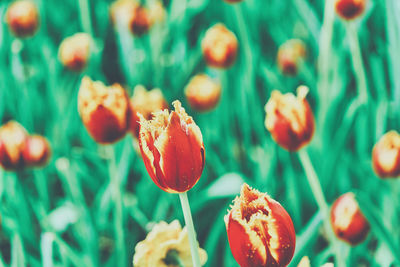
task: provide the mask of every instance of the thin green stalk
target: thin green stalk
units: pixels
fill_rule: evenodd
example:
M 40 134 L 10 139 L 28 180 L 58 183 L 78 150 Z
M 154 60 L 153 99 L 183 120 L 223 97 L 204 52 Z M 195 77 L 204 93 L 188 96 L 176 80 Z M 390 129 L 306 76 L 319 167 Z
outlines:
M 179 195 L 181 203 L 185 221 L 187 228 L 190 246 L 192 255 L 193 267 L 199 267 L 201 266 L 200 261 L 198 243 L 197 244 L 196 233 L 194 227 L 191 213 L 188 199 L 187 194 L 186 192 L 182 193 L 179 193 Z
M 119 177 L 118 170 L 115 160 L 115 155 L 113 147 L 107 147 L 107 151 L 109 155 L 110 163 L 110 182 L 112 186 L 112 196 L 114 200 L 115 205 L 114 222 L 114 229 L 116 237 L 116 246 L 117 258 L 119 262 L 117 265 L 120 266 L 126 266 L 126 255 L 124 235 L 123 214 L 122 191 L 121 182 Z
M 89 5 L 89 0 L 78 0 L 79 4 L 80 18 L 81 24 L 83 31 L 87 33 L 92 36 L 93 36 L 93 32 L 91 22 L 91 15 Z
M 34 178 L 34 182 L 40 199 L 43 203 L 44 206 L 46 210 L 46 212 L 49 208 L 49 194 L 46 181 L 46 177 L 43 174 L 43 170 L 38 171 L 36 170 L 33 171 Z
M 351 54 L 353 67 L 355 74 L 357 82 L 358 88 L 358 98 L 363 102 L 368 102 L 369 93 L 368 92 L 366 75 L 362 58 L 362 56 L 359 44 L 358 34 L 353 23 L 346 23 L 346 31 L 349 42 Z
M 319 180 L 310 158 L 307 152 L 303 149 L 298 152 L 301 163 L 305 171 L 308 182 L 311 188 L 311 190 L 319 208 L 324 216 L 324 227 L 330 241 L 334 248 L 336 258 L 336 262 L 337 266 L 342 267 L 346 266 L 344 258 L 343 258 L 335 236 L 334 235 L 331 228 L 329 219 L 330 217 L 329 212 L 329 208 L 325 197 Z

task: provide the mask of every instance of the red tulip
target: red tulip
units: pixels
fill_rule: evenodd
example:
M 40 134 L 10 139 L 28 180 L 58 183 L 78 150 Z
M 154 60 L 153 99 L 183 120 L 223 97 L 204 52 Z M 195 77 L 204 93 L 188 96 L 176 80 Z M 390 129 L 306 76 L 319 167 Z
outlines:
M 198 111 L 203 112 L 209 111 L 215 108 L 220 98 L 221 92 L 221 85 L 217 82 L 208 76 L 204 74 L 200 74 L 193 77 L 188 84 L 185 89 L 185 94 L 189 104 L 193 109 Z
M 266 194 L 250 188 L 246 183 L 242 187 L 240 196 L 235 199 L 232 208 L 225 217 L 228 239 L 232 253 L 235 259 L 241 267 L 261 267 L 284 266 L 288 265 L 292 258 L 295 250 L 296 237 L 294 227 L 291 219 L 287 212 L 281 205 Z
M 366 5 L 366 0 L 335 0 L 335 10 L 338 15 L 342 18 L 346 20 L 350 20 L 354 19 L 358 17 L 364 12 Z
M 188 191 L 196 184 L 200 177 L 204 167 L 205 159 L 205 151 L 201 131 L 190 116 L 187 114 L 179 101 L 175 101 L 173 104 L 175 111 L 170 112 L 166 110 L 155 112 L 151 120 L 147 120 L 139 113 L 140 123 L 139 143 L 143 160 L 146 168 L 151 178 L 158 187 L 167 192 L 174 193 L 180 193 Z
M 10 5 L 7 11 L 6 18 L 8 24 L 13 34 L 17 36 L 22 38 L 30 36 L 34 34 L 38 28 L 39 22 L 39 16 L 37 8 L 33 1 L 25 0 L 19 0 L 21 1 L 16 1 L 11 4 Z
M 148 10 L 144 7 L 140 5 L 139 5 L 134 8 L 134 9 L 129 20 L 129 23 L 130 29 L 133 35 L 140 36 L 148 32 L 152 24 L 151 18 Z
M 207 64 L 212 67 L 221 68 L 226 68 L 232 65 L 236 59 L 238 47 L 238 42 L 236 36 L 230 31 L 226 28 L 224 24 L 218 23 L 206 31 L 205 36 L 202 41 L 202 49 L 203 55 Z
M 75 71 L 80 71 L 85 68 L 89 59 L 90 55 L 90 49 L 91 39 L 89 34 L 83 33 L 77 33 L 65 39 L 62 42 L 59 49 L 59 57 L 62 64 L 69 69 Z
M 296 75 L 298 71 L 300 61 L 306 57 L 306 47 L 304 43 L 300 40 L 296 39 L 292 39 L 287 41 L 280 46 L 278 51 L 277 60 L 278 66 L 282 73 L 288 75 Z
M 332 206 L 331 211 L 331 215 L 330 219 L 333 230 L 337 237 L 342 240 L 347 242 L 352 245 L 356 245 L 364 240 L 368 233 L 370 228 L 369 224 L 364 216 L 361 211 L 354 197 L 354 193 L 346 193 L 337 199 Z
M 28 138 L 28 134 L 24 127 L 15 121 L 11 121 L 0 127 L 0 165 L 6 170 L 15 170 L 24 167 L 24 162 L 22 156 L 22 151 Z
M 237 3 L 242 1 L 244 0 L 224 0 L 225 2 L 233 4 L 233 3 Z
M 78 95 L 78 107 L 79 113 L 86 128 L 95 141 L 102 144 L 113 143 L 117 141 L 125 135 L 129 128 L 130 114 L 129 99 L 124 89 L 119 84 L 115 84 L 107 87 L 101 82 L 95 82 L 85 76 L 82 80 Z
M 298 95 L 296 98 L 291 92 L 283 95 L 278 91 L 273 91 L 270 98 L 265 107 L 266 114 L 265 125 L 267 129 L 271 134 L 273 139 L 281 146 L 285 149 L 291 151 L 296 151 L 311 141 L 314 132 L 315 124 L 314 116 L 310 107 L 306 99 L 306 96 L 308 92 L 308 88 L 305 86 L 301 86 L 297 89 Z
M 395 131 L 390 131 L 381 137 L 379 141 L 375 145 L 372 152 L 372 161 L 374 170 L 379 177 L 384 178 L 396 177 L 400 176 L 400 135 Z
M 48 161 L 51 155 L 51 150 L 50 145 L 46 138 L 42 136 L 36 135 L 32 135 L 27 138 L 22 154 L 25 165 L 31 167 L 39 167 L 45 165 Z

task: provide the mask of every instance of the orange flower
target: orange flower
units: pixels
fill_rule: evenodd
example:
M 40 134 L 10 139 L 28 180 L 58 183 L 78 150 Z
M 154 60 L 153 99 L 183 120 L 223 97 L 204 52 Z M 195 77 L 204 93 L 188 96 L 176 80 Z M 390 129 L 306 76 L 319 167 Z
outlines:
M 331 215 L 330 219 L 333 230 L 337 237 L 342 240 L 347 242 L 352 245 L 355 245 L 363 241 L 367 235 L 370 229 L 369 224 L 359 208 L 358 204 L 355 199 L 353 193 L 346 193 L 338 198 L 334 203 L 331 208 Z
M 232 208 L 225 217 L 228 239 L 232 253 L 235 259 L 241 267 L 250 267 L 257 266 L 261 267 L 284 266 L 288 265 L 292 258 L 295 250 L 296 235 L 292 221 L 285 209 L 277 202 L 267 195 L 249 187 L 247 184 L 243 184 L 240 196 L 235 199 Z
M 80 71 L 85 68 L 89 59 L 90 55 L 91 38 L 88 34 L 84 33 L 77 33 L 63 40 L 60 46 L 59 51 L 59 58 L 62 64 L 69 69 L 75 71 Z
M 364 12 L 366 5 L 366 0 L 335 0 L 335 10 L 338 15 L 342 18 L 346 20 L 350 20 L 354 19 L 358 17 Z
M 278 91 L 274 90 L 272 93 L 270 98 L 265 107 L 266 114 L 265 125 L 267 129 L 271 134 L 273 139 L 281 146 L 285 149 L 291 151 L 296 151 L 311 141 L 314 131 L 315 125 L 314 116 L 310 107 L 306 99 L 306 96 L 308 92 L 308 88 L 305 86 L 300 86 L 297 90 L 298 95 L 296 98 L 291 92 L 283 95 Z
M 190 105 L 194 110 L 201 111 L 205 112 L 215 108 L 220 98 L 221 92 L 221 85 L 215 81 L 205 74 L 200 74 L 193 77 L 188 84 L 185 89 L 185 94 L 188 101 Z
M 207 30 L 205 35 L 202 41 L 202 50 L 204 58 L 208 65 L 213 67 L 220 68 L 226 68 L 232 65 L 236 59 L 238 46 L 238 42 L 236 36 L 230 31 L 226 28 L 224 24 L 218 23 L 212 27 Z
M 24 162 L 22 156 L 22 152 L 28 137 L 28 134 L 24 127 L 18 123 L 14 121 L 9 121 L 9 122 L 0 127 L 0 165 L 6 170 L 15 170 L 24 167 Z
M 372 161 L 373 167 L 377 175 L 382 178 L 396 177 L 400 176 L 400 135 L 395 131 L 390 131 L 382 136 L 378 142 L 375 145 L 372 151 Z
M 139 143 L 142 156 L 147 170 L 154 183 L 166 192 L 175 193 L 180 193 L 188 191 L 196 184 L 200 177 L 204 167 L 205 159 L 205 151 L 201 131 L 190 116 L 189 117 L 179 101 L 174 101 L 173 104 L 175 111 L 170 112 L 167 110 L 160 111 L 153 113 L 153 119 L 147 120 L 139 113 L 141 128 L 140 126 Z
M 104 144 L 116 142 L 125 135 L 129 127 L 130 116 L 129 99 L 124 89 L 118 83 L 107 87 L 102 83 L 97 81 L 95 82 L 88 77 L 84 77 L 82 80 L 78 95 L 78 107 L 79 113 L 86 128 L 95 141 Z
M 295 75 L 297 74 L 300 61 L 306 57 L 306 45 L 301 40 L 295 39 L 291 39 L 282 44 L 279 48 L 277 58 L 278 67 L 284 74 L 289 75 Z
M 39 167 L 45 165 L 48 161 L 51 155 L 51 150 L 50 145 L 46 138 L 42 136 L 38 135 L 33 135 L 28 137 L 25 143 L 22 153 L 23 158 L 25 166 L 34 167 Z
M 139 118 L 136 113 L 142 114 L 145 119 L 148 120 L 152 118 L 152 113 L 158 111 L 165 109 L 168 109 L 168 104 L 165 99 L 160 89 L 156 88 L 148 91 L 141 85 L 137 85 L 134 89 L 133 95 L 130 101 L 132 112 L 131 110 L 132 117 L 131 115 L 131 120 L 130 127 L 132 134 L 137 137 L 139 136 L 139 129 L 140 127 L 139 122 Z
M 21 1 L 16 1 L 11 4 L 10 5 L 7 11 L 6 18 L 8 24 L 11 30 L 15 36 L 20 37 L 28 37 L 33 35 L 37 31 L 39 23 L 39 16 L 37 8 L 33 1 L 26 0 L 19 0 Z
M 140 36 L 148 32 L 150 28 L 152 25 L 151 16 L 150 18 L 149 12 L 146 8 L 140 5 L 139 5 L 135 7 L 134 11 L 131 15 L 129 22 L 130 29 L 133 35 Z

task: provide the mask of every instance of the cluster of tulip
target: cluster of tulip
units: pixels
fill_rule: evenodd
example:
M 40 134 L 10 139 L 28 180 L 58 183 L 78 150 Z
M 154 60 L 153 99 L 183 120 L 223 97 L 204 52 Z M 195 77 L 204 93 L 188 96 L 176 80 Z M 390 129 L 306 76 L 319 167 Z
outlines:
M 137 244 L 134 259 L 134 266 L 160 266 L 161 262 L 179 260 L 190 266 L 190 253 L 187 249 L 189 242 L 194 267 L 205 263 L 207 257 L 204 251 L 198 247 L 185 193 L 193 187 L 200 178 L 205 164 L 205 150 L 200 129 L 178 101 L 173 102 L 174 111 L 168 111 L 168 104 L 159 88 L 148 91 L 140 84 L 135 87 L 132 100 L 120 84 L 105 86 L 102 82 L 94 81 L 85 76 L 81 83 L 78 98 L 78 110 L 86 129 L 95 141 L 101 144 L 115 143 L 129 132 L 138 139 L 141 153 L 146 169 L 155 184 L 166 192 L 180 194 L 187 227 L 182 230 L 177 222 L 157 225 L 144 241 Z M 260 192 L 244 184 L 238 197 L 234 201 L 231 209 L 225 217 L 228 239 L 233 256 L 241 267 L 262 266 L 287 266 L 291 260 L 295 250 L 296 236 L 292 220 L 284 208 L 265 193 Z M 299 86 L 296 96 L 290 93 L 282 94 L 275 89 L 265 107 L 266 114 L 265 125 L 275 142 L 288 151 L 298 151 L 311 141 L 315 128 L 314 116 L 306 97 L 309 89 L 305 86 Z M 0 128 L 0 164 L 6 169 L 14 169 L 23 166 L 39 166 L 48 160 L 50 152 L 49 144 L 43 137 L 35 136 L 29 137 L 19 124 L 11 122 Z M 346 193 L 338 198 L 332 205 L 329 218 L 333 231 L 337 237 L 353 245 L 363 242 L 369 231 L 369 225 L 358 206 L 353 193 Z M 111 19 L 114 24 L 129 28 L 134 36 L 144 35 L 156 22 L 164 20 L 165 12 L 159 1 L 148 9 L 134 0 L 117 0 L 111 7 Z M 207 30 L 201 44 L 204 59 L 208 65 L 215 68 L 227 68 L 235 62 L 238 50 L 238 39 L 223 24 L 219 23 Z M 400 175 L 400 136 L 392 130 L 381 138 L 372 150 L 373 169 L 381 177 L 395 177 Z M 185 95 L 190 106 L 196 111 L 209 111 L 217 106 L 221 93 L 221 85 L 205 74 L 200 74 L 193 77 L 185 88 Z M 63 65 L 72 71 L 82 71 L 88 63 L 92 44 L 91 36 L 82 32 L 65 39 L 60 46 L 59 57 Z M 16 1 L 7 11 L 7 21 L 14 34 L 21 37 L 32 35 L 38 27 L 38 12 L 31 1 Z M 277 57 L 278 66 L 284 74 L 295 75 L 306 56 L 305 43 L 294 39 L 283 44 L 279 49 Z M 365 0 L 335 0 L 336 13 L 345 20 L 351 20 L 360 16 L 365 8 Z M 151 255 L 150 247 L 161 247 L 157 257 Z M 158 246 L 165 241 L 170 241 L 168 246 Z M 241 0 L 225 0 L 231 4 Z

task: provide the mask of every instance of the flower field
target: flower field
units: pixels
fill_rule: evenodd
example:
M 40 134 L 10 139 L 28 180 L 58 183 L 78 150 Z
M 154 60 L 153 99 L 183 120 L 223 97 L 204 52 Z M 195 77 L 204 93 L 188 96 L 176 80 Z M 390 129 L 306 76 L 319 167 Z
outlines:
M 50 266 L 219 267 L 400 266 L 400 127 L 400 2 L 395 0 L 22 0 L 0 1 L 0 261 L 0 266 Z

